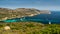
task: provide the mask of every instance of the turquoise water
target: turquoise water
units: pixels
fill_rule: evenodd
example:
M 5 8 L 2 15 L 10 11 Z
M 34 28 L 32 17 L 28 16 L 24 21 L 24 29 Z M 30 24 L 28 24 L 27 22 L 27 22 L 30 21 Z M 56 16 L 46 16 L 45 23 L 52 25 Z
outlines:
M 24 19 L 24 17 L 22 18 L 15 18 L 11 19 L 3 20 L 3 22 L 8 22 L 6 23 L 13 22 L 24 22 L 28 20 Z
M 17 18 L 9 19 L 2 21 L 4 22 L 8 22 L 6 23 L 13 22 L 26 22 L 30 21 L 35 22 L 40 22 L 45 24 L 49 24 L 47 23 L 50 22 L 53 24 L 60 24 L 60 12 L 58 11 L 59 12 L 56 11 L 55 13 L 53 10 L 51 14 L 41 14 L 31 17 L 29 17 L 25 16 L 27 17 Z
M 4 22 L 16 22 L 16 20 L 4 20 Z

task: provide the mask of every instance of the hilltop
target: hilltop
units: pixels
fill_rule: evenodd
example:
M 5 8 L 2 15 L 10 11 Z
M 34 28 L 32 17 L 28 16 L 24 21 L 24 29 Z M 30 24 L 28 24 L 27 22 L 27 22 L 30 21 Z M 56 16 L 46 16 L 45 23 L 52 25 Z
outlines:
M 22 8 L 12 9 L 4 8 L 0 8 L 0 20 L 9 19 L 14 18 L 18 18 L 26 16 L 32 16 L 40 14 L 50 14 L 50 11 L 48 10 L 40 10 L 32 8 Z

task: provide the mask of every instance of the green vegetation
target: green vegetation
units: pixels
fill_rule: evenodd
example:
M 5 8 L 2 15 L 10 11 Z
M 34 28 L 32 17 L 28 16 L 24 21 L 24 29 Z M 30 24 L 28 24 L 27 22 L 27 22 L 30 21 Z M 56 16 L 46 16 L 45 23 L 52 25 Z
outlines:
M 0 23 L 0 33 L 3 34 L 60 34 L 60 25 L 58 24 L 52 24 L 48 25 L 50 24 L 45 24 L 45 25 L 40 23 L 34 22 L 16 22 L 12 23 Z M 6 26 L 8 26 L 12 29 L 8 30 L 4 30 L 5 25 Z

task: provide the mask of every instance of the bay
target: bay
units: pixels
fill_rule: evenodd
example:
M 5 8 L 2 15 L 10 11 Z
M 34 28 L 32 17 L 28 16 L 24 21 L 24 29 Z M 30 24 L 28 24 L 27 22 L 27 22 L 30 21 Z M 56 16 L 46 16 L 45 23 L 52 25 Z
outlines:
M 16 18 L 4 20 L 4 22 L 8 22 L 6 23 L 11 22 L 26 22 L 30 21 L 35 22 L 40 22 L 44 24 L 48 24 L 50 22 L 53 24 L 60 24 L 60 11 L 51 11 L 51 14 L 40 14 L 35 16 L 29 17 L 28 16 L 20 18 Z

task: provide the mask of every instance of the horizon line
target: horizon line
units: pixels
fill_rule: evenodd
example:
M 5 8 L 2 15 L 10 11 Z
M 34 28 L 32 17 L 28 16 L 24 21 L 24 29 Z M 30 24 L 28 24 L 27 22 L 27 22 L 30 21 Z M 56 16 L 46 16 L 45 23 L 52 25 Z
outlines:
M 25 8 L 30 9 L 34 9 L 43 10 L 47 10 L 49 9 L 45 9 L 33 8 L 24 7 Z M 18 7 L 17 8 L 13 8 L 5 7 L 0 7 L 1 8 L 11 9 L 15 10 L 13 9 L 18 9 Z M 60 11 L 60 10 L 48 10 L 51 11 Z M 19 8 L 23 8 L 23 7 L 19 7 Z

